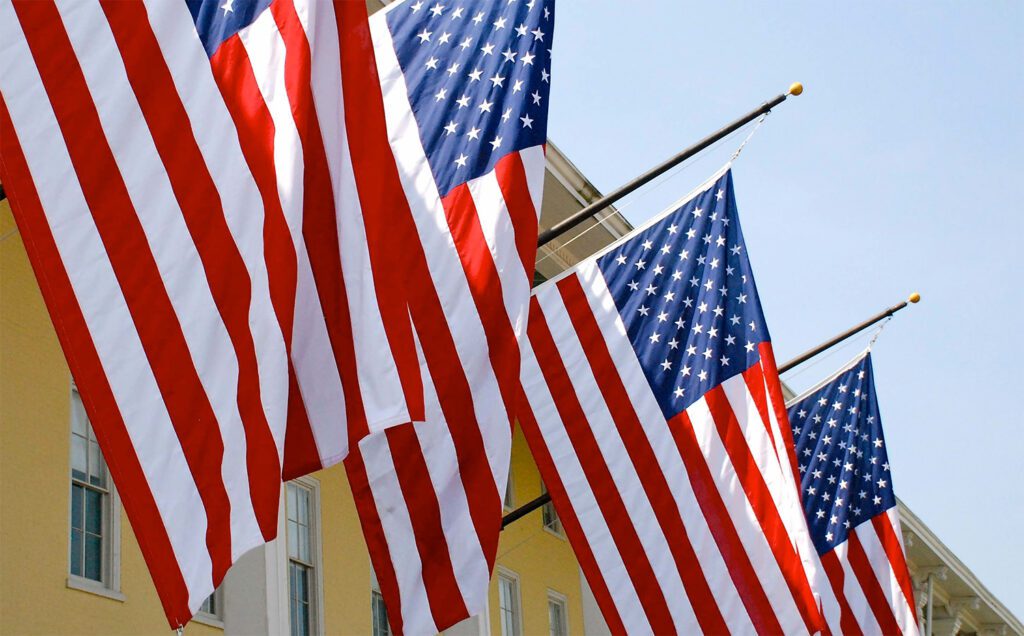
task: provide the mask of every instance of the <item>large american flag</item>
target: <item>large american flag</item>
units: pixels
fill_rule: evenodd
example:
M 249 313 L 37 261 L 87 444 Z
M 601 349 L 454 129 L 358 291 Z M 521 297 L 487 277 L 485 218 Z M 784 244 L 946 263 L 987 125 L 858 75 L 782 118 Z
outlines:
M 789 403 L 789 417 L 796 446 L 804 509 L 812 537 L 834 595 L 822 595 L 827 601 L 825 611 L 834 632 L 846 634 L 918 634 L 918 626 L 912 584 L 904 550 L 897 505 L 877 401 L 870 353 L 863 353 L 833 375 Z
M 520 410 L 520 421 L 567 534 L 612 633 L 808 633 L 824 626 L 811 582 L 815 575 L 813 553 L 799 500 L 791 437 L 768 333 L 739 224 L 730 171 L 726 170 L 645 226 L 534 292 L 521 378 L 529 408 Z
M 551 1 L 400 2 L 368 22 L 364 2 L 306 0 L 161 0 L 88 2 L 27 0 L 0 3 L 0 171 L 54 324 L 172 627 L 185 624 L 240 555 L 276 535 L 281 481 L 351 457 L 347 467 L 393 624 L 415 632 L 438 629 L 482 608 L 497 535 L 510 446 L 510 418 L 519 368 L 517 335 L 525 322 L 541 198 L 553 19 Z

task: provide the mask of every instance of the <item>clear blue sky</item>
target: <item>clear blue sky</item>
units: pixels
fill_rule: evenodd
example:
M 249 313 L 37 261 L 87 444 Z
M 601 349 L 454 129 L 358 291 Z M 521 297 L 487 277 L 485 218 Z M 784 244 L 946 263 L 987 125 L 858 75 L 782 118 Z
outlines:
M 897 493 L 1018 617 L 1024 618 L 1024 426 L 1021 415 L 1024 342 L 1021 242 L 1024 232 L 1024 4 L 1017 2 L 718 2 L 563 0 L 558 7 L 549 136 L 599 189 L 608 191 L 800 80 L 807 90 L 774 110 L 733 168 L 743 225 L 767 319 L 780 363 L 918 290 L 924 301 L 897 315 L 875 346 L 875 372 Z M 722 165 L 742 139 L 741 134 L 644 194 L 623 201 L 627 218 L 638 223 L 678 198 Z M 806 387 L 854 355 L 867 341 L 863 337 L 818 365 L 788 378 L 797 389 Z

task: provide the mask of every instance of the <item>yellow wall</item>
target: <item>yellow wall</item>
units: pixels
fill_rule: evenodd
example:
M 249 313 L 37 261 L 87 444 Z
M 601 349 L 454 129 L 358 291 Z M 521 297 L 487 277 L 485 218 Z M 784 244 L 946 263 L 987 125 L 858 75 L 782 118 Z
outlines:
M 121 514 L 121 601 L 68 588 L 70 413 L 70 375 L 6 200 L 0 203 L 0 512 L 0 634 L 168 634 L 168 628 L 148 572 L 127 519 Z M 326 633 L 369 634 L 371 625 L 369 560 L 343 468 L 338 466 L 319 472 L 323 540 L 324 624 Z M 512 525 L 501 537 L 497 562 L 520 576 L 525 635 L 548 634 L 547 593 L 549 588 L 567 597 L 570 632 L 583 633 L 578 566 L 566 540 L 543 529 L 538 511 Z M 513 480 L 517 506 L 540 494 L 540 477 L 521 432 L 517 430 L 513 447 Z M 497 584 L 492 580 L 490 594 L 492 633 L 499 636 Z M 185 630 L 189 636 L 217 635 L 221 630 L 193 622 Z
M 138 545 L 123 514 L 121 524 L 121 588 L 126 600 L 119 601 L 66 587 L 69 549 L 70 374 L 7 203 L 0 203 L 0 485 L 0 634 L 167 634 L 169 630 Z M 218 629 L 192 623 L 187 633 L 197 636 L 221 633 Z

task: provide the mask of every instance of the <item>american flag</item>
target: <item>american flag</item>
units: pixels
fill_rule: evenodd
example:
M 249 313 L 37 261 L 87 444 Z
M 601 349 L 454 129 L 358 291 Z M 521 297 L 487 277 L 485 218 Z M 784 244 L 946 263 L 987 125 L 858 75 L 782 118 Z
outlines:
M 172 627 L 186 623 L 242 553 L 276 536 L 281 482 L 351 457 L 347 467 L 394 625 L 422 632 L 479 610 L 493 558 L 509 456 L 511 403 L 518 385 L 518 333 L 525 322 L 541 198 L 553 18 L 551 2 L 402 2 L 368 22 L 365 3 L 306 0 L 227 0 L 56 2 L 30 0 L 0 3 L 0 35 L 6 60 L 0 78 L 0 173 L 61 343 Z M 423 562 L 411 546 L 438 556 Z
M 830 602 L 824 609 L 836 634 L 918 634 L 918 626 L 911 580 L 905 556 L 896 499 L 875 390 L 870 353 L 863 354 L 824 381 L 792 401 L 788 411 L 796 446 L 804 509 L 811 536 L 835 595 L 822 595 Z
M 765 319 L 761 309 L 736 210 L 731 171 L 726 169 L 689 197 L 606 250 L 538 289 L 533 297 L 521 378 L 529 408 L 520 409 L 520 420 L 569 539 L 613 633 L 808 633 L 824 626 L 812 590 L 813 552 L 799 503 L 791 437 Z

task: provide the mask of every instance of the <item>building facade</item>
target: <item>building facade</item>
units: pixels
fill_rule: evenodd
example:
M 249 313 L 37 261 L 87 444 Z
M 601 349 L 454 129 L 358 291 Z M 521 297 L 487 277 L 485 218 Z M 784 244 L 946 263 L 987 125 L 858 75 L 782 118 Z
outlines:
M 7 202 L 0 202 L 0 511 L 0 634 L 164 634 L 168 629 L 155 590 L 75 388 Z M 390 632 L 344 471 L 338 465 L 284 485 L 277 540 L 244 556 L 184 632 L 191 635 L 363 634 L 381 636 Z M 502 534 L 486 613 L 447 630 L 452 635 L 521 636 L 609 633 L 552 508 L 548 506 L 511 525 Z M 904 536 L 924 633 L 948 636 L 963 634 L 1024 636 L 1022 624 L 971 573 L 911 511 L 901 504 Z M 613 208 L 539 250 L 536 279 L 550 278 L 630 231 L 629 225 Z M 553 144 L 549 146 L 541 227 L 549 227 L 596 199 L 600 194 Z M 515 430 L 506 509 L 511 510 L 541 495 L 544 486 L 521 431 Z

